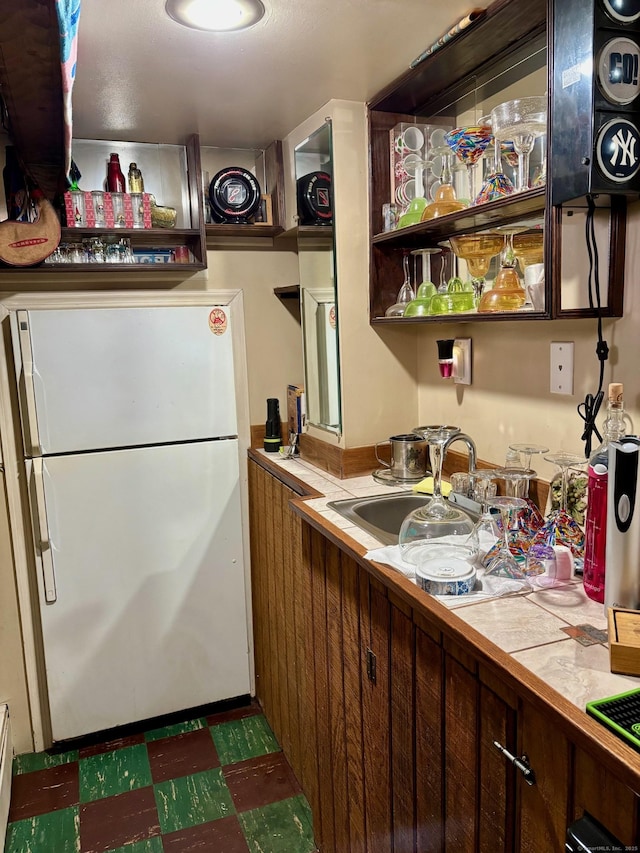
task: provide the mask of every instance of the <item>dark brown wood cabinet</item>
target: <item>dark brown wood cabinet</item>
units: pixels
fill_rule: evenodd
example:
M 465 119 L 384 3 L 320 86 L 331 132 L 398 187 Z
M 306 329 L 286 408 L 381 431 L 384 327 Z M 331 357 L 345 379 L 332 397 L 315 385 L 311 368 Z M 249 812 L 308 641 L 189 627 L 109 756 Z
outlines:
M 592 317 L 597 316 L 596 309 L 585 293 L 584 305 L 562 305 L 562 208 L 551 206 L 551 185 L 534 188 L 393 231 L 383 231 L 382 205 L 393 201 L 390 159 L 390 132 L 399 122 L 456 127 L 459 115 L 476 115 L 486 102 L 504 90 L 514 91 L 513 84 L 546 67 L 546 87 L 543 83 L 536 94 L 551 93 L 555 50 L 562 54 L 567 45 L 556 45 L 546 32 L 557 0 L 495 0 L 477 22 L 384 88 L 369 101 L 370 193 L 370 321 L 373 325 L 461 322 L 458 313 L 433 316 L 385 317 L 385 310 L 396 301 L 404 252 L 425 248 L 436 248 L 449 237 L 483 231 L 513 223 L 530 223 L 532 219 L 543 219 L 545 236 L 545 309 L 464 314 L 465 322 Z M 623 299 L 626 204 L 624 196 L 600 197 L 598 203 L 608 210 L 609 243 L 600 247 L 603 260 L 608 255 L 607 293 L 602 303 L 602 316 L 622 317 Z M 439 283 L 440 258 L 432 261 L 432 280 Z M 554 155 L 549 133 L 546 138 L 546 161 Z M 450 258 L 446 265 L 446 279 L 454 273 Z M 575 211 L 587 203 L 574 203 Z
M 336 539 L 304 521 L 289 505 L 298 494 L 253 460 L 249 460 L 256 693 L 268 719 L 302 785 L 312 808 L 316 841 L 322 853 L 505 853 L 562 852 L 567 824 L 588 812 L 628 846 L 638 843 L 640 801 L 637 792 L 580 743 L 567 736 L 549 708 L 531 700 L 506 673 L 491 665 L 475 646 L 433 620 L 426 609 L 408 602 Z M 530 785 L 521 770 L 495 746 L 496 742 L 533 771 L 535 783 Z

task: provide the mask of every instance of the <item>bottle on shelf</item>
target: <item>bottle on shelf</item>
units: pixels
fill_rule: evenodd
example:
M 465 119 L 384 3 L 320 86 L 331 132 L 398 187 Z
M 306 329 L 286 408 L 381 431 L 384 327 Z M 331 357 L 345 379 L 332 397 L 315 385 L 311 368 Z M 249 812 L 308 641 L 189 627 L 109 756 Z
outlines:
M 205 224 L 211 224 L 212 222 L 211 209 L 209 199 L 209 186 L 210 182 L 209 177 L 209 172 L 203 169 L 202 176 L 203 181 L 202 192 L 202 198 Z
M 106 186 L 107 192 L 126 192 L 126 182 L 120 166 L 119 155 L 116 153 L 111 153 L 108 165 Z
M 605 591 L 605 569 L 608 475 L 608 448 L 610 443 L 619 440 L 625 435 L 627 426 L 625 419 L 623 400 L 623 385 L 619 383 L 611 383 L 608 387 L 608 401 L 607 414 L 603 427 L 603 442 L 590 456 L 588 468 L 587 505 L 585 527 L 585 537 L 583 581 L 586 594 L 595 601 L 603 603 Z
M 131 162 L 129 166 L 128 179 L 128 188 L 129 193 L 144 193 L 144 182 L 141 170 L 137 166 L 136 162 Z

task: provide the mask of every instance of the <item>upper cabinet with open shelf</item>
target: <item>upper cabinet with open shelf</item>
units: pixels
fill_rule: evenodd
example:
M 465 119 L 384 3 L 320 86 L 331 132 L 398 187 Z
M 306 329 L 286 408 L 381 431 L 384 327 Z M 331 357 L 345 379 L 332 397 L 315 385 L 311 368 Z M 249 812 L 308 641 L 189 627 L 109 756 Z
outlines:
M 452 129 L 486 125 L 492 110 L 511 100 L 538 95 L 549 116 L 555 51 L 564 49 L 547 36 L 553 13 L 554 0 L 496 0 L 474 24 L 396 80 L 369 102 L 371 278 L 370 283 L 370 321 L 375 324 L 470 320 L 511 320 L 593 316 L 597 313 L 587 292 L 588 262 L 584 244 L 585 204 L 578 203 L 552 208 L 550 183 L 545 178 L 552 153 L 551 133 L 537 137 L 532 153 L 527 189 L 448 212 L 446 206 L 432 219 L 433 207 L 421 219 L 422 209 L 438 198 L 438 188 L 451 186 L 458 201 L 468 203 L 495 170 L 494 141 L 490 141 L 475 168 L 475 190 L 463 161 L 446 143 L 445 134 Z M 484 287 L 478 269 L 488 265 L 484 294 L 502 280 L 502 265 L 514 264 L 524 290 L 524 265 L 542 261 L 528 270 L 526 280 L 532 285 L 521 305 L 487 310 L 487 296 L 479 309 L 416 316 L 384 316 L 395 302 L 403 279 L 403 255 L 425 249 L 441 249 L 441 254 L 431 254 L 431 281 L 442 288 L 452 276 L 459 276 L 480 294 Z M 600 277 L 603 282 L 602 311 L 604 316 L 621 316 L 626 206 L 624 198 L 609 196 L 600 198 L 594 224 L 602 247 Z M 461 257 L 460 235 L 493 234 L 487 263 Z M 406 218 L 393 230 L 385 230 L 383 206 L 393 202 L 405 210 L 412 197 L 420 197 L 409 210 L 416 214 Z M 518 175 L 517 158 L 503 140 L 500 169 L 516 185 Z M 510 239 L 524 243 L 529 239 L 539 246 L 539 257 L 516 251 L 517 263 L 508 251 Z M 413 140 L 404 145 L 403 126 L 413 126 Z M 500 254 L 498 234 L 507 250 Z M 418 268 L 415 287 L 423 280 Z M 519 229 L 527 237 L 509 235 Z

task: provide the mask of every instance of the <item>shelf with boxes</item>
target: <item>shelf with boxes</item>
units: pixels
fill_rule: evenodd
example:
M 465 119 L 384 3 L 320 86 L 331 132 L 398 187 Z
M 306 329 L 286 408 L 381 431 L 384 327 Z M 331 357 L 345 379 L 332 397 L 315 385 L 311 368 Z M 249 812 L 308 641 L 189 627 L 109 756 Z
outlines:
M 369 102 L 370 178 L 370 320 L 372 324 L 548 319 L 562 317 L 594 317 L 599 313 L 591 294 L 588 254 L 584 245 L 585 224 L 592 215 L 601 248 L 602 316 L 622 316 L 626 203 L 619 195 L 600 195 L 593 215 L 585 198 L 554 206 L 552 199 L 554 141 L 551 123 L 554 70 L 563 49 L 547 32 L 553 23 L 554 3 L 543 0 L 497 0 L 479 16 L 477 22 L 394 81 Z M 407 255 L 415 293 L 420 284 L 431 281 L 414 313 L 400 311 L 397 298 L 406 276 Z M 518 300 L 499 302 L 496 292 L 505 280 L 510 294 L 518 290 Z M 523 113 L 524 106 L 538 104 L 537 112 Z
M 73 141 L 74 188 L 65 193 L 60 214 L 63 224 L 59 246 L 39 267 L 7 268 L 1 272 L 28 275 L 47 273 L 82 274 L 89 272 L 132 272 L 157 275 L 195 272 L 206 268 L 206 251 L 200 193 L 200 157 L 198 136 L 188 137 L 185 145 L 176 145 L 77 139 Z M 115 152 L 126 167 L 130 162 L 138 167 L 138 182 L 130 187 L 140 192 L 108 192 L 108 163 Z M 126 179 L 120 188 L 128 189 Z

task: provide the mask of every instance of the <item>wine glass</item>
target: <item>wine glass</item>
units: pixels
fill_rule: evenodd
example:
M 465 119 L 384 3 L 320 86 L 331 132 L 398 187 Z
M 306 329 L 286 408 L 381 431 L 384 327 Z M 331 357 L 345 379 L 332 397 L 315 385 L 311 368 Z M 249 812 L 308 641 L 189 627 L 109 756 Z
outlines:
M 514 189 L 513 183 L 503 171 L 502 162 L 502 145 L 495 135 L 493 136 L 494 146 L 494 152 L 493 159 L 488 158 L 488 170 L 484 179 L 479 193 L 475 200 L 474 204 L 480 204 L 502 198 L 513 193 Z M 491 115 L 482 117 L 479 121 L 479 125 L 485 125 L 492 126 Z
M 474 534 L 477 540 L 479 557 L 483 561 L 495 542 L 499 540 L 502 535 L 499 527 L 496 522 L 495 514 L 489 510 L 489 500 L 495 497 L 495 485 L 498 469 L 481 469 L 470 472 L 473 499 L 481 504 L 481 515 L 475 525 Z
M 514 226 L 506 225 L 494 229 L 504 235 L 504 248 L 501 259 L 501 267 L 491 289 L 484 292 L 478 306 L 478 313 L 488 313 L 517 310 L 525 304 L 526 298 L 526 293 L 522 285 L 516 268 L 517 262 L 513 247 L 513 235 L 527 229 L 521 226 Z
M 433 254 L 441 254 L 441 248 L 427 248 L 411 251 L 414 258 L 414 264 L 418 256 L 421 256 L 422 266 L 422 282 L 417 288 L 416 294 L 415 298 L 408 303 L 404 312 L 404 317 L 423 316 L 428 314 L 432 296 L 436 293 L 437 289 L 431 278 L 431 267 L 430 256 Z M 418 280 L 417 273 L 414 277 L 416 281 Z
M 400 529 L 398 542 L 403 560 L 416 566 L 420 560 L 425 544 L 438 540 L 453 544 L 460 542 L 470 546 L 471 550 L 478 550 L 473 538 L 474 523 L 468 514 L 454 505 L 447 502 L 442 495 L 441 484 L 444 446 L 450 438 L 460 432 L 460 427 L 448 425 L 428 425 L 414 428 L 413 432 L 425 439 L 428 443 L 431 467 L 433 475 L 433 496 L 427 504 L 409 513 L 404 520 Z
M 477 233 L 473 234 L 452 236 L 450 240 L 450 245 L 456 256 L 466 261 L 475 295 L 477 304 L 481 298 L 484 287 L 486 275 L 493 257 L 498 255 L 503 245 L 503 238 L 497 233 Z
M 550 512 L 544 523 L 535 534 L 531 546 L 546 545 L 546 546 L 563 545 L 569 547 L 575 558 L 582 559 L 584 552 L 584 534 L 581 528 L 568 512 L 567 507 L 567 496 L 568 474 L 569 468 L 586 465 L 584 455 L 565 451 L 559 451 L 544 456 L 545 460 L 557 466 L 561 473 L 561 496 L 559 508 Z
M 385 310 L 385 317 L 399 317 L 403 316 L 407 306 L 411 301 L 415 299 L 415 293 L 411 285 L 409 265 L 409 253 L 405 252 L 403 258 L 403 263 L 404 281 L 400 289 L 395 303 Z
M 509 445 L 509 449 L 518 453 L 523 457 L 523 468 L 530 468 L 532 456 L 549 452 L 549 448 L 545 445 L 529 443 L 515 443 Z
M 505 495 L 521 498 L 525 501 L 525 506 L 512 517 L 512 528 L 511 549 L 513 553 L 524 556 L 528 550 L 534 535 L 544 522 L 544 518 L 535 504 L 528 496 L 530 480 L 537 476 L 537 472 L 530 468 L 506 467 L 500 469 L 497 476 L 505 482 Z
M 523 191 L 529 189 L 529 157 L 536 138 L 546 133 L 547 119 L 547 100 L 545 96 L 532 96 L 504 102 L 492 110 L 491 115 L 493 133 L 498 139 L 512 142 L 518 155 L 518 180 L 517 191 Z
M 445 135 L 445 141 L 461 162 L 466 166 L 469 180 L 470 206 L 474 204 L 476 196 L 474 167 L 486 149 L 493 139 L 491 128 L 487 125 L 477 125 L 473 126 L 456 128 Z
M 523 499 L 511 496 L 499 496 L 490 499 L 489 505 L 498 509 L 501 517 L 502 537 L 495 553 L 489 552 L 485 560 L 486 569 L 485 574 L 503 577 L 521 579 L 526 577 L 525 571 L 521 568 L 515 556 L 510 552 L 509 535 L 511 514 L 514 509 L 520 509 L 527 505 Z

